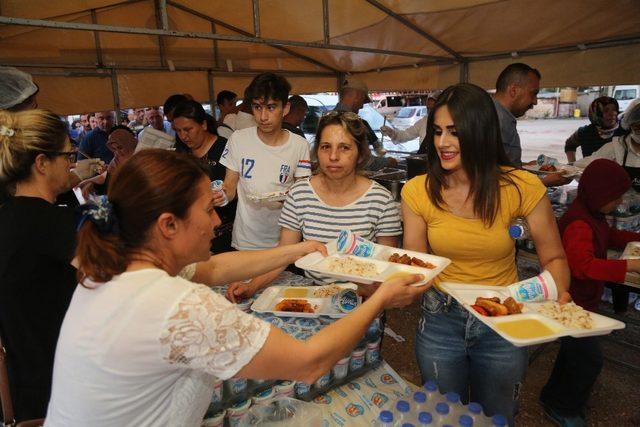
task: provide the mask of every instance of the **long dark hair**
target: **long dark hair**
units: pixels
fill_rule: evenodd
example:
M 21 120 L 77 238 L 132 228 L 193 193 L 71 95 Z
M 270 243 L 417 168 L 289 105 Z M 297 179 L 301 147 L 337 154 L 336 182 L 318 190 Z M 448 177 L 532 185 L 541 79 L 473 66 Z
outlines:
M 201 104 L 192 100 L 185 100 L 178 103 L 173 111 L 173 119 L 181 117 L 191 119 L 200 124 L 207 122 L 207 131 L 211 134 L 217 135 L 217 125 L 215 120 L 211 115 L 207 114 Z
M 474 214 L 481 219 L 486 226 L 493 224 L 500 205 L 500 185 L 515 185 L 512 176 L 508 173 L 515 169 L 504 151 L 498 118 L 494 103 L 488 93 L 483 89 L 472 84 L 463 83 L 449 87 L 438 96 L 433 111 L 429 113 L 426 132 L 428 175 L 426 182 L 426 190 L 431 200 L 437 208 L 442 209 L 443 201 L 442 190 L 448 188 L 447 179 L 448 171 L 442 168 L 435 146 L 434 116 L 436 111 L 446 105 L 455 125 L 459 142 L 462 166 L 470 182 L 469 197 L 473 198 Z
M 190 155 L 157 149 L 149 149 L 138 152 L 118 170 L 109 186 L 108 197 L 113 206 L 114 214 L 120 229 L 114 233 L 103 233 L 92 221 L 85 221 L 79 230 L 76 254 L 79 264 L 78 274 L 81 283 L 87 278 L 97 282 L 107 282 L 114 276 L 124 272 L 135 253 L 148 243 L 149 231 L 162 213 L 169 212 L 180 218 L 186 218 L 189 209 L 197 198 L 197 183 L 204 178 L 209 179 L 199 160 Z

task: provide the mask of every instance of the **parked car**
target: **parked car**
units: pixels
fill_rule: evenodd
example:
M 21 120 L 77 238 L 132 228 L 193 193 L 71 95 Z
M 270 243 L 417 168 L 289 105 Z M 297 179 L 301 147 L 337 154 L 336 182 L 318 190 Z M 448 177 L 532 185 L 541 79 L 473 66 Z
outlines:
M 408 107 L 404 107 L 400 110 L 392 121 L 393 127 L 400 129 L 405 129 L 413 125 L 418 121 L 427 115 L 427 108 L 424 106 L 412 106 Z
M 623 85 L 614 87 L 613 96 L 618 102 L 619 106 L 621 112 L 623 112 L 634 99 L 640 97 L 640 85 Z

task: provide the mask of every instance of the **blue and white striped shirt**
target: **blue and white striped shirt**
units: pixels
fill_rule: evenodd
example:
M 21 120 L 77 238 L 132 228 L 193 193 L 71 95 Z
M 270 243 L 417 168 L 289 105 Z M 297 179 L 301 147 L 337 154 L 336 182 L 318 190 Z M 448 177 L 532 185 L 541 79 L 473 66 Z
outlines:
M 370 188 L 357 200 L 348 205 L 340 207 L 330 206 L 324 203 L 314 191 L 309 180 L 302 180 L 295 183 L 290 189 L 279 219 L 279 226 L 301 233 L 304 240 L 315 240 L 326 243 L 337 238 L 341 230 L 349 230 L 366 239 L 374 241 L 379 237 L 390 236 L 398 236 L 402 234 L 401 221 L 397 204 L 388 190 L 373 180 Z M 332 282 L 332 279 L 315 273 L 307 272 L 307 276 L 318 282 Z

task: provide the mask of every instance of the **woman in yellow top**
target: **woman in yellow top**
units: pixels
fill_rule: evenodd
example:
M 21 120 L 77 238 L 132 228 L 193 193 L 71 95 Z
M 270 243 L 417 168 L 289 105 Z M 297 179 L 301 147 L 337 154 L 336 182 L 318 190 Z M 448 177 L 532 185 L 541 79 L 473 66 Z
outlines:
M 568 299 L 569 269 L 545 188 L 537 177 L 511 166 L 502 146 L 498 117 L 490 96 L 482 89 L 469 83 L 448 87 L 439 97 L 427 124 L 428 174 L 415 177 L 404 186 L 402 193 L 402 209 L 404 225 L 404 248 L 451 258 L 452 263 L 436 280 L 436 285 L 441 281 L 506 286 L 517 281 L 514 241 L 508 235 L 508 225 L 514 217 L 525 217 L 528 221 L 542 267 L 551 271 L 563 300 Z M 436 380 L 442 392 L 457 392 L 465 403 L 470 399 L 481 403 L 488 415 L 503 414 L 512 425 L 518 395 L 527 367 L 527 349 L 515 347 L 487 327 L 448 296 L 434 287 L 425 294 L 416 340 L 416 352 L 423 381 Z

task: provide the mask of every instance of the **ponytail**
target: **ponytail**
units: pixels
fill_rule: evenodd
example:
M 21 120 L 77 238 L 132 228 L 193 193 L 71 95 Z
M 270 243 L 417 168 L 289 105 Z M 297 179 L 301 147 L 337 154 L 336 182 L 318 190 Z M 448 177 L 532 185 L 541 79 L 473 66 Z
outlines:
M 78 243 L 76 251 L 76 257 L 80 266 L 78 270 L 78 279 L 80 284 L 84 286 L 84 281 L 88 278 L 96 282 L 106 282 L 112 279 L 112 277 L 122 273 L 126 270 L 127 262 L 124 245 L 117 234 L 108 233 L 104 233 L 99 230 L 97 225 L 90 221 L 85 221 L 80 227 L 78 233 Z

